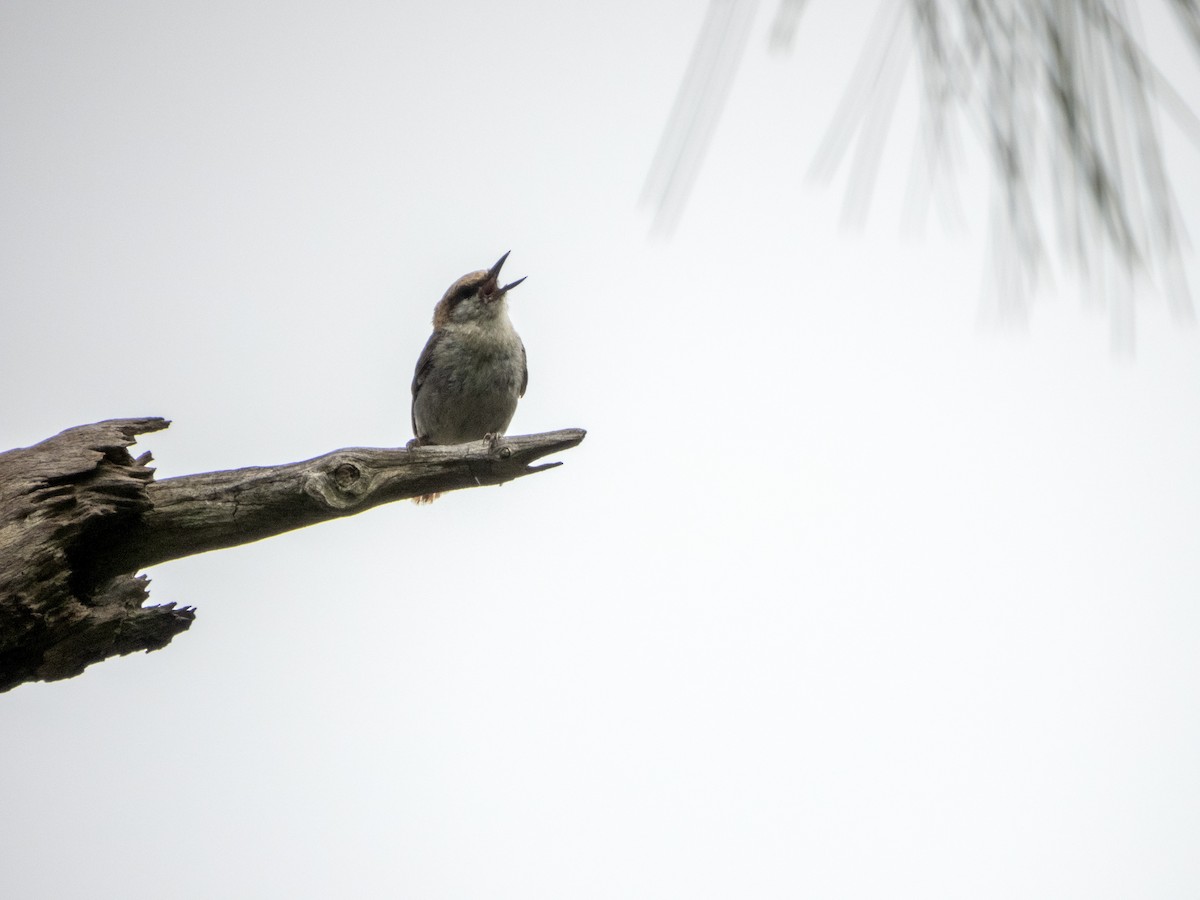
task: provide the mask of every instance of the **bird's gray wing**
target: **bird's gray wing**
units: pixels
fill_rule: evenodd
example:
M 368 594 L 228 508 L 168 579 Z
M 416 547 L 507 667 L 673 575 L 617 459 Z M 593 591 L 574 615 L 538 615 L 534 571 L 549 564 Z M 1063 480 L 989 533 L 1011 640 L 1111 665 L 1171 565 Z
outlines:
M 518 337 L 518 342 L 520 346 L 521 354 L 522 377 L 520 386 L 519 397 L 523 397 L 528 384 L 528 373 L 526 352 L 523 344 Z
M 415 418 L 415 408 L 417 395 L 428 375 L 433 363 L 433 350 L 440 336 L 436 330 L 431 335 L 418 358 L 411 387 L 412 398 L 412 404 L 410 413 L 414 437 L 420 439 L 421 435 L 418 434 Z

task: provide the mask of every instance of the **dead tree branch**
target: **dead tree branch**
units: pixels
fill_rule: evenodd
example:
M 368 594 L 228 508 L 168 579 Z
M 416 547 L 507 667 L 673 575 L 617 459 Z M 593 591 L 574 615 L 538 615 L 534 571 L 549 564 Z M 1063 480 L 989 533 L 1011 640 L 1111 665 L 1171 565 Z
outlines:
M 458 445 L 403 449 L 347 448 L 302 462 L 191 475 L 154 482 L 149 452 L 133 460 L 128 451 L 137 435 L 161 430 L 170 424 L 162 418 L 112 420 L 76 427 L 31 447 L 0 453 L 0 692 L 27 681 L 63 679 L 79 674 L 86 666 L 112 656 L 159 649 L 192 624 L 194 607 L 146 606 L 148 580 L 136 572 L 147 566 L 207 551 L 239 545 L 312 524 L 357 513 L 385 503 L 426 494 L 502 483 L 561 464 L 532 464 L 544 456 L 579 445 L 586 432 L 574 429 Z

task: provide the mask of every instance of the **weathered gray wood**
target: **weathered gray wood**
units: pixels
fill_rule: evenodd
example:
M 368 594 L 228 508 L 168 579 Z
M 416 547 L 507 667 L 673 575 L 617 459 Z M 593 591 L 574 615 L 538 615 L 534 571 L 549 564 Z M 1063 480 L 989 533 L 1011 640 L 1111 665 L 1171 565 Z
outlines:
M 126 450 L 136 435 L 168 427 L 165 419 L 147 418 L 103 422 L 71 429 L 34 446 L 0 454 L 0 691 L 29 680 L 52 680 L 74 676 L 92 662 L 115 655 L 161 647 L 192 623 L 193 609 L 173 605 L 144 608 L 147 579 L 125 572 L 84 587 L 75 574 L 79 551 L 104 530 L 135 520 L 151 506 L 145 489 L 152 477 L 148 454 L 134 461 Z
M 135 574 L 146 566 L 206 551 L 239 545 L 397 500 L 468 487 L 498 484 L 561 464 L 532 464 L 545 455 L 579 445 L 586 432 L 574 429 L 452 446 L 433 446 L 410 449 L 347 448 L 299 463 L 198 474 L 154 482 L 148 453 L 134 460 L 127 450 L 137 435 L 167 428 L 168 421 L 158 418 L 110 420 L 73 428 L 32 447 L 0 453 L 0 692 L 27 681 L 68 678 L 106 657 L 162 647 L 194 620 L 194 607 L 145 606 L 147 578 Z

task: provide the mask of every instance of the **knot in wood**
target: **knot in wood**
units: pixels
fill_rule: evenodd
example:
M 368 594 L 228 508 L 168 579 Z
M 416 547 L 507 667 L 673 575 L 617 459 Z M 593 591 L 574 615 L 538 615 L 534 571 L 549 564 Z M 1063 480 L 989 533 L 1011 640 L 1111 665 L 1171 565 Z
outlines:
M 346 490 L 350 485 L 361 477 L 361 471 L 358 466 L 350 462 L 343 462 L 334 469 L 333 473 L 333 477 L 339 489 Z
M 305 492 L 333 509 L 344 510 L 357 506 L 371 492 L 373 479 L 363 462 L 345 453 L 339 453 L 330 458 L 318 461 L 304 476 L 303 484 Z

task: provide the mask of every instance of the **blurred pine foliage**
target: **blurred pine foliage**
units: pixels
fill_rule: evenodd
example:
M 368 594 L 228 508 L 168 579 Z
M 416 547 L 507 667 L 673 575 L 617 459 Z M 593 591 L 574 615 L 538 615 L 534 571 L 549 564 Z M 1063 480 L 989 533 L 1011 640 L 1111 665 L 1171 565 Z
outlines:
M 1133 349 L 1133 285 L 1147 278 L 1164 294 L 1177 320 L 1192 320 L 1193 307 L 1181 257 L 1183 230 L 1160 142 L 1158 112 L 1164 109 L 1199 144 L 1200 121 L 1151 59 L 1139 32 L 1136 5 L 1110 0 L 881 0 L 857 67 L 811 169 L 814 176 L 827 178 L 853 152 L 846 218 L 859 221 L 865 214 L 896 99 L 910 59 L 916 57 L 925 103 L 913 179 L 928 187 L 936 177 L 951 177 L 966 129 L 986 146 L 995 177 L 991 242 L 990 297 L 1003 317 L 1022 319 L 1036 290 L 1060 265 L 1076 272 L 1089 301 L 1109 307 L 1115 345 L 1122 350 Z M 756 0 L 713 0 L 647 182 L 644 199 L 654 207 L 656 227 L 669 231 L 680 216 L 744 50 L 757 6 Z M 799 26 L 807 0 L 780 0 L 769 34 L 772 50 L 787 50 Z M 1200 1 L 1164 0 L 1170 8 L 1200 56 Z

